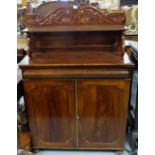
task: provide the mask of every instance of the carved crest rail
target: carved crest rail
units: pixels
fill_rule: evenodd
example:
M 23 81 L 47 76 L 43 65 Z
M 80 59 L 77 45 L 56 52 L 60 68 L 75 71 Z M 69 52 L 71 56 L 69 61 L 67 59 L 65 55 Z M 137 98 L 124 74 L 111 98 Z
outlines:
M 75 8 L 73 6 L 69 5 L 64 5 L 66 6 L 62 6 L 55 9 L 51 9 L 51 11 L 45 12 L 41 14 L 40 14 L 38 10 L 33 13 L 32 8 L 28 6 L 27 17 L 27 27 L 43 26 L 47 26 L 68 25 L 105 25 L 103 26 L 117 25 L 119 26 L 124 25 L 125 21 L 125 16 L 123 12 L 124 11 L 114 11 L 100 10 L 88 5 Z M 45 6 L 41 6 L 46 8 L 43 9 L 46 10 L 47 4 Z

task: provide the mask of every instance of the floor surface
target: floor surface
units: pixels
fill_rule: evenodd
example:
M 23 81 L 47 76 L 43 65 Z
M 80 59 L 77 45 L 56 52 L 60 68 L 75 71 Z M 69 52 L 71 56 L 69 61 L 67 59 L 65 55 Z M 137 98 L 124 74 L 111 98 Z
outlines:
M 36 154 L 37 155 L 118 155 L 118 153 L 112 152 L 107 152 L 103 151 L 105 152 L 101 151 L 103 152 L 99 151 L 101 152 L 95 151 L 97 152 L 93 151 L 41 151 Z M 131 154 L 125 151 L 121 154 L 124 155 L 131 155 Z

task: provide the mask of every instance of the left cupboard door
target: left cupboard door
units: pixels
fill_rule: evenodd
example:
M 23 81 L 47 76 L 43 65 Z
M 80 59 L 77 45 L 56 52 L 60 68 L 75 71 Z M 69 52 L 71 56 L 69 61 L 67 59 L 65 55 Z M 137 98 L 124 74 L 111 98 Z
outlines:
M 75 104 L 74 99 L 75 101 L 74 86 L 74 81 L 72 80 L 25 80 L 24 82 L 25 98 L 28 115 L 30 130 L 30 131 L 32 135 L 32 148 L 72 148 L 76 147 L 76 139 L 75 118 Z

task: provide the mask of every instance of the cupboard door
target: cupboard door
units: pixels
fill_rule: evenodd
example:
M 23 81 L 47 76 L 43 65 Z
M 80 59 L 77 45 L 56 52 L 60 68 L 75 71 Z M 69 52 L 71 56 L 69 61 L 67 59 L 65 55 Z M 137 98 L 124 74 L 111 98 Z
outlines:
M 99 149 L 109 149 L 122 150 L 123 148 L 125 134 L 127 117 L 129 90 L 130 80 L 108 80 L 82 80 L 78 82 L 78 110 L 78 130 L 79 134 L 78 139 L 80 148 Z
M 44 80 L 27 80 L 29 81 L 24 81 L 25 93 L 26 104 L 28 112 L 29 119 L 30 129 L 32 136 L 32 142 L 33 148 L 72 148 L 76 145 L 75 142 L 75 138 L 76 134 L 75 129 L 75 117 L 74 94 L 74 81 Z

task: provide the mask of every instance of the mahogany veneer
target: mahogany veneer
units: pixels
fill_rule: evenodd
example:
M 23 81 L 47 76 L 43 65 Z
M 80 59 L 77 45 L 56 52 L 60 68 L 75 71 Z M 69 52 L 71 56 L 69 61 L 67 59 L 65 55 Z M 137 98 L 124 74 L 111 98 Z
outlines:
M 127 117 L 128 104 L 130 89 L 130 83 L 133 64 L 126 53 L 124 53 L 123 44 L 123 39 L 122 34 L 125 29 L 124 25 L 125 17 L 123 11 L 115 11 L 109 12 L 106 10 L 100 10 L 90 6 L 79 6 L 75 10 L 72 3 L 62 3 L 50 2 L 49 5 L 44 4 L 39 7 L 33 13 L 29 3 L 27 14 L 27 29 L 24 31 L 28 34 L 29 40 L 29 46 L 28 55 L 23 60 L 20 65 L 22 69 L 26 103 L 32 140 L 32 148 L 65 149 L 83 149 L 118 150 L 123 150 L 125 136 Z M 51 6 L 56 6 L 55 9 Z

